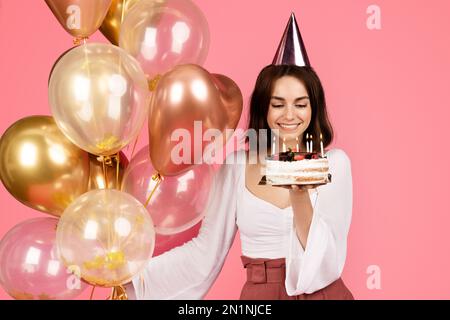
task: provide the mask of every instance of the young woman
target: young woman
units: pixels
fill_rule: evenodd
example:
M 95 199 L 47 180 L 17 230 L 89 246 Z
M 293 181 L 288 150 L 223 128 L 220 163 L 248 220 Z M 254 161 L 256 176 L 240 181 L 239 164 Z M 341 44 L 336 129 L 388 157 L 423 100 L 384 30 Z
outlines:
M 138 299 L 200 299 L 204 297 L 220 272 L 236 233 L 239 227 L 242 249 L 242 261 L 247 273 L 247 280 L 241 292 L 241 299 L 353 299 L 352 295 L 340 278 L 343 270 L 346 256 L 346 245 L 352 212 L 352 181 L 350 161 L 345 152 L 339 149 L 327 150 L 332 179 L 331 183 L 317 187 L 312 186 L 283 188 L 259 185 L 263 163 L 248 164 L 246 151 L 241 150 L 228 157 L 237 157 L 232 165 L 228 159 L 216 175 L 206 208 L 205 217 L 198 236 L 185 244 L 150 260 L 144 272 L 133 280 L 134 292 L 127 290 Z M 312 68 L 292 65 L 269 65 L 263 69 L 258 77 L 251 99 L 249 129 L 269 129 L 277 129 L 277 138 L 289 147 L 296 148 L 297 142 L 305 149 L 305 135 L 312 134 L 316 148 L 321 144 L 318 138 L 322 132 L 324 147 L 329 145 L 333 137 L 333 131 L 327 116 L 324 92 L 318 77 Z M 266 143 L 270 154 L 271 138 Z

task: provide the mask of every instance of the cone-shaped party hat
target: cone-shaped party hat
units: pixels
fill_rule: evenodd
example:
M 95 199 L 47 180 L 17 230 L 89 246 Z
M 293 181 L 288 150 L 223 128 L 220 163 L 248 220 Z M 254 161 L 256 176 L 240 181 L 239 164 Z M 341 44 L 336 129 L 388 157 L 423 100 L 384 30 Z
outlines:
M 272 64 L 276 65 L 280 65 L 291 64 L 301 66 L 310 66 L 309 60 L 304 43 L 302 39 L 294 13 L 291 13 L 291 15 L 281 40 L 274 58 Z

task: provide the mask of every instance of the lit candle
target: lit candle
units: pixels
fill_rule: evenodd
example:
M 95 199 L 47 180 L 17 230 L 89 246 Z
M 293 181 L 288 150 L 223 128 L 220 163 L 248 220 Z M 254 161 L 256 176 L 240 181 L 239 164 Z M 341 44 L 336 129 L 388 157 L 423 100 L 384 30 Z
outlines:
M 301 151 L 300 150 L 299 145 L 299 140 L 297 136 L 296 138 L 296 142 L 297 152 Z
M 310 138 L 310 151 L 312 154 L 313 150 L 313 136 L 311 133 Z
M 272 145 L 272 155 L 275 155 L 276 143 L 276 138 L 274 135 Z
M 285 138 L 283 138 L 283 152 L 286 152 L 286 149 Z
M 322 137 L 322 132 L 320 135 L 320 140 L 321 154 L 322 158 L 324 158 L 324 151 Z
M 309 135 L 307 132 L 306 137 L 306 152 L 309 152 L 309 143 L 308 138 L 309 140 Z

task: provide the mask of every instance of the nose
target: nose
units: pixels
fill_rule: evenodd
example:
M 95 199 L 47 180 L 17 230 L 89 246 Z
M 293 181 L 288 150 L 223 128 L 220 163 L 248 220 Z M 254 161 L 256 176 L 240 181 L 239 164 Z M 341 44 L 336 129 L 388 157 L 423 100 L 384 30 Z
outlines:
M 288 107 L 287 105 L 285 116 L 286 120 L 293 120 L 294 118 L 294 112 L 293 107 L 289 105 Z

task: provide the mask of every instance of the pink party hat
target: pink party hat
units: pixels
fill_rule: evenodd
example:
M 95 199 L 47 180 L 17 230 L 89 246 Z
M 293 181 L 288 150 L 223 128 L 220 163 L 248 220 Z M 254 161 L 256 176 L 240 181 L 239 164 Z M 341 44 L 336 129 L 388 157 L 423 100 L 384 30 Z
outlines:
M 292 12 L 289 20 L 284 32 L 283 36 L 281 40 L 274 58 L 272 64 L 276 65 L 280 65 L 291 64 L 301 66 L 310 66 L 309 60 L 304 43 L 302 39 L 294 13 Z

